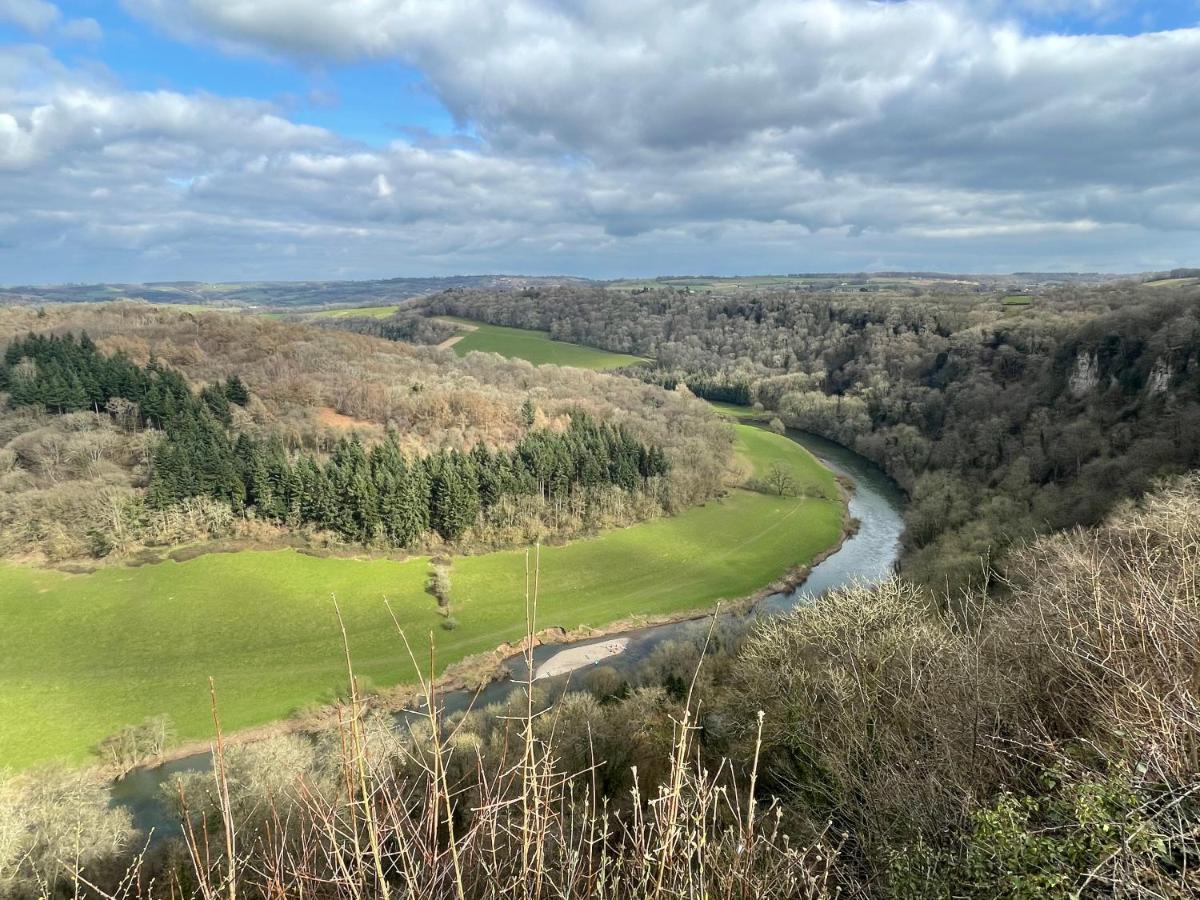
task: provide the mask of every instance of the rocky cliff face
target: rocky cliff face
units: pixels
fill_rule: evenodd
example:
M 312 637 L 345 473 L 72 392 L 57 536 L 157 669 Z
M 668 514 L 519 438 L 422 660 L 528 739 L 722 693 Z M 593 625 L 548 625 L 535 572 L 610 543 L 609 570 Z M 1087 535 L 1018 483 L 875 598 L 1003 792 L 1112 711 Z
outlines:
M 1075 364 L 1068 383 L 1071 394 L 1077 398 L 1086 395 L 1095 389 L 1099 382 L 1099 367 L 1097 355 L 1094 351 L 1093 353 L 1076 357 Z
M 1155 362 L 1148 379 L 1147 390 L 1150 395 L 1162 394 L 1168 390 L 1174 371 L 1173 367 L 1166 359 L 1159 357 Z

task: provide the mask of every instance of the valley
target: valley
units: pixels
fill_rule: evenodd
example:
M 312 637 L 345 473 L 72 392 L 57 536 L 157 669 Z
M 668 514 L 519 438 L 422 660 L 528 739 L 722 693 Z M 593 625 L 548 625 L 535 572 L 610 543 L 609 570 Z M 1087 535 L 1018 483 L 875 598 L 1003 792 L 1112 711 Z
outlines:
M 849 858 L 908 897 L 907 884 L 992 884 L 994 875 L 906 842 L 966 821 L 948 840 L 969 854 L 992 839 L 980 826 L 1022 804 L 1028 819 L 1003 819 L 1004 842 L 1065 821 L 1068 835 L 1093 834 L 1101 867 L 1114 845 L 1079 815 L 1081 797 L 1173 847 L 1180 827 L 1146 808 L 1189 796 L 1191 714 L 1146 685 L 1175 683 L 1185 704 L 1194 649 L 1196 546 L 1195 387 L 1193 287 L 1181 281 L 964 296 L 961 282 L 913 280 L 864 297 L 759 283 L 601 289 L 578 285 L 452 290 L 406 303 L 232 314 L 125 302 L 0 309 L 6 408 L 0 412 L 0 634 L 0 718 L 0 757 L 15 775 L 0 784 L 0 812 L 61 854 L 60 822 L 128 831 L 97 858 L 119 860 L 144 835 L 151 866 L 168 866 L 194 827 L 211 843 L 224 809 L 239 840 L 272 836 L 277 814 L 301 829 L 295 847 L 342 843 L 316 830 L 326 817 L 352 825 L 413 786 L 441 804 L 409 796 L 423 830 L 444 827 L 442 805 L 497 835 L 513 825 L 502 810 L 543 778 L 605 799 L 616 811 L 588 813 L 596 827 L 654 807 L 643 783 L 684 801 L 683 783 L 716 789 L 678 753 L 735 781 L 762 762 L 760 788 L 813 834 L 839 821 Z M 1120 774 L 1149 745 L 1162 748 L 1153 784 Z M 536 645 L 523 655 L 529 579 L 536 578 Z M 212 754 L 211 677 L 221 724 L 221 748 Z M 427 676 L 439 681 L 432 710 L 413 690 Z M 391 818 L 386 830 L 419 841 L 407 817 Z M 1140 857 L 1149 880 L 1161 881 L 1161 857 Z M 1015 734 L 1037 740 L 1016 757 L 1005 748 Z M 1103 746 L 1113 762 L 1079 757 L 1079 748 Z M 490 766 L 518 779 L 488 782 Z
M 521 638 L 525 629 L 525 552 L 517 550 L 453 557 L 450 567 L 454 629 L 445 631 L 436 600 L 425 591 L 431 558 L 325 558 L 280 550 L 204 554 L 193 559 L 131 567 L 111 565 L 90 574 L 67 574 L 5 564 L 0 567 L 0 626 L 14 643 L 0 665 L 0 717 L 29 724 L 0 736 L 0 757 L 18 768 L 54 758 L 86 763 L 98 742 L 123 726 L 164 712 L 172 718 L 179 740 L 200 739 L 211 732 L 206 679 L 213 676 L 220 692 L 223 723 L 230 731 L 255 726 L 334 700 L 345 673 L 332 599 L 341 605 L 359 673 L 378 689 L 417 680 L 394 627 L 385 600 L 415 646 L 426 647 L 432 634 L 439 673 L 460 660 Z M 832 474 L 795 442 L 748 425 L 734 424 L 735 454 L 741 465 L 725 495 L 683 512 L 541 550 L 540 627 L 593 628 L 702 611 L 720 600 L 740 600 L 817 557 L 841 539 L 844 507 Z M 530 347 L 534 362 L 544 362 L 547 352 L 562 360 L 562 346 L 594 362 L 593 351 L 488 327 L 493 343 L 513 356 Z M 783 467 L 793 480 L 787 496 L 740 486 Z

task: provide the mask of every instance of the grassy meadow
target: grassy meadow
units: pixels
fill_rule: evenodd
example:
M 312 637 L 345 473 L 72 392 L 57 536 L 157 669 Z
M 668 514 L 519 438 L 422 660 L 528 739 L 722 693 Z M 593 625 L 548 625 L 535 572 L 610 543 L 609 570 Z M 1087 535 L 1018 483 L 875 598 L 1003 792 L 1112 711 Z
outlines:
M 1200 278 L 1190 277 L 1183 277 L 1179 278 L 1169 278 L 1161 279 L 1145 282 L 1145 285 L 1151 287 L 1179 287 L 1200 284 Z
M 0 629 L 6 643 L 0 670 L 0 766 L 21 768 L 52 759 L 87 760 L 96 742 L 124 725 L 164 711 L 171 715 L 183 740 L 211 734 L 206 678 L 215 677 L 224 727 L 232 731 L 282 718 L 308 705 L 332 699 L 344 682 L 340 640 L 331 598 L 335 593 L 343 611 L 358 672 L 380 686 L 411 681 L 414 674 L 383 601 L 387 599 L 420 653 L 434 635 L 438 668 L 521 636 L 524 629 L 524 551 L 455 558 L 452 568 L 454 631 L 442 630 L 434 598 L 424 592 L 429 561 L 321 559 L 290 551 L 246 551 L 132 568 L 114 567 L 81 576 L 8 564 L 0 566 Z M 839 538 L 842 507 L 836 499 L 802 499 L 771 496 L 738 489 L 722 499 L 684 513 L 542 551 L 539 626 L 600 626 L 635 614 L 654 615 L 704 609 L 720 599 L 747 596 L 796 565 L 809 561 Z M 785 438 L 737 424 L 737 452 L 758 470 L 778 461 L 788 465 L 809 493 L 838 496 L 832 477 L 806 450 Z
M 401 308 L 398 304 L 382 305 L 358 307 L 328 309 L 312 314 L 311 318 L 386 318 L 392 315 Z
M 474 328 L 462 336 L 452 347 L 460 357 L 474 351 L 496 353 L 506 357 L 524 359 L 536 365 L 549 364 L 595 370 L 615 369 L 643 361 L 640 357 L 612 352 L 586 346 L 553 340 L 544 332 L 497 326 L 454 317 L 441 317 L 446 320 Z
M 740 420 L 760 420 L 765 419 L 766 415 L 763 411 L 750 406 L 743 406 L 730 403 L 709 401 L 709 405 L 725 417 Z

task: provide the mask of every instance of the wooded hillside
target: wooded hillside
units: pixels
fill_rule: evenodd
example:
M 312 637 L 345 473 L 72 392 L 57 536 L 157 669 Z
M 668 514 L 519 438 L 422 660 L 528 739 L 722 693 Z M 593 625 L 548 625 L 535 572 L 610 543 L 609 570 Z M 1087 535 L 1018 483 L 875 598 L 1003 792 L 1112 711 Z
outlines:
M 333 456 L 349 460 L 384 442 L 398 458 L 462 460 L 473 472 L 481 459 L 489 466 L 540 432 L 553 442 L 576 422 L 595 421 L 633 446 L 661 452 L 654 484 L 615 493 L 581 495 L 542 490 L 540 499 L 498 504 L 496 519 L 474 518 L 440 530 L 441 537 L 490 544 L 539 535 L 570 534 L 690 505 L 719 491 L 732 439 L 704 406 L 685 396 L 634 381 L 478 356 L 460 362 L 451 353 L 341 332 L 223 313 L 195 314 L 124 304 L 0 310 L 0 341 L 15 348 L 6 363 L 8 398 L 0 418 L 0 488 L 7 496 L 0 522 L 0 548 L 7 553 L 40 553 L 54 560 L 239 533 L 269 537 L 276 522 L 325 528 L 328 524 L 266 503 L 247 517 L 244 493 L 189 488 L 208 463 L 166 452 L 162 418 L 149 409 L 159 402 L 140 394 L 140 405 L 120 396 L 99 398 L 97 378 L 46 358 L 39 378 L 37 352 L 25 335 L 86 334 L 88 346 L 135 384 L 143 372 L 180 373 L 172 409 L 189 393 L 220 428 L 194 421 L 190 435 L 228 435 L 228 453 L 215 455 L 233 464 L 236 442 L 262 448 L 262 463 L 293 460 L 301 473 Z M 373 541 L 376 533 L 359 520 L 354 528 L 331 529 L 355 540 Z M 531 491 L 510 489 L 507 495 L 531 497 Z
M 843 295 L 749 291 L 726 298 L 659 290 L 633 294 L 596 288 L 544 288 L 515 292 L 450 291 L 432 298 L 427 309 L 507 325 L 548 330 L 557 338 L 656 358 L 656 367 L 645 377 L 670 386 L 681 381 L 712 399 L 759 404 L 780 414 L 786 423 L 834 438 L 883 464 L 911 495 L 905 561 L 910 576 L 942 588 L 964 584 L 985 571 L 982 561 L 1022 535 L 1099 520 L 1115 501 L 1144 492 L 1156 476 L 1181 473 L 1200 463 L 1200 289 L 1123 285 L 1071 286 L 1012 304 L 1000 295 Z

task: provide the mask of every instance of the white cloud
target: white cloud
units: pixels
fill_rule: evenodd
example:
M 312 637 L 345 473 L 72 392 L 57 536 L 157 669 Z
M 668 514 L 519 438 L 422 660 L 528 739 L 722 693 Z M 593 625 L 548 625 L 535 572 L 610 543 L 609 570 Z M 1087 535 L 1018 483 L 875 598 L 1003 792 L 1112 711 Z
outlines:
M 58 22 L 62 15 L 54 4 L 40 0 L 0 0 L 0 22 L 8 22 L 31 32 L 43 32 Z
M 265 275 L 477 270 L 662 271 L 677 268 L 859 268 L 867 259 L 902 266 L 1043 268 L 1082 261 L 1087 268 L 1131 268 L 1190 253 L 1200 226 L 1200 30 L 1124 37 L 1033 36 L 997 16 L 993 2 L 824 0 L 512 0 L 127 0 L 167 29 L 232 48 L 287 57 L 340 59 L 397 58 L 418 66 L 447 107 L 479 137 L 477 144 L 402 143 L 374 150 L 290 121 L 278 109 L 253 101 L 165 92 L 132 92 L 83 77 L 33 49 L 0 52 L 0 196 L 19 221 L 0 225 L 0 247 L 79 246 L 78 266 L 114 258 L 171 277 L 185 264 L 225 277 L 257 275 L 291 249 L 295 259 Z
M 59 30 L 60 36 L 68 40 L 92 43 L 99 42 L 103 37 L 103 30 L 99 23 L 93 18 L 78 18 L 69 20 L 63 23 Z
M 1200 30 L 1132 38 L 1024 36 L 1015 27 L 973 14 L 967 5 L 929 0 L 883 3 L 847 0 L 640 0 L 633 2 L 521 0 L 500 4 L 489 0 L 356 0 L 129 0 L 165 25 L 275 54 L 339 58 L 398 57 L 417 64 L 450 110 L 504 152 L 579 154 L 599 163 L 751 143 L 778 147 L 809 166 L 828 167 L 847 156 L 861 160 L 883 151 L 892 177 L 943 167 L 966 181 L 998 159 L 1006 179 L 1043 171 L 1047 158 L 1065 152 L 1107 153 L 1109 166 L 1155 148 L 1160 129 L 1175 130 L 1175 147 L 1198 135 L 1175 120 L 1197 104 L 1179 91 L 1200 76 Z M 1073 160 L 1057 164 L 1059 177 L 1091 178 L 1092 169 Z M 1105 7 L 1107 2 L 1072 2 L 1069 6 Z

